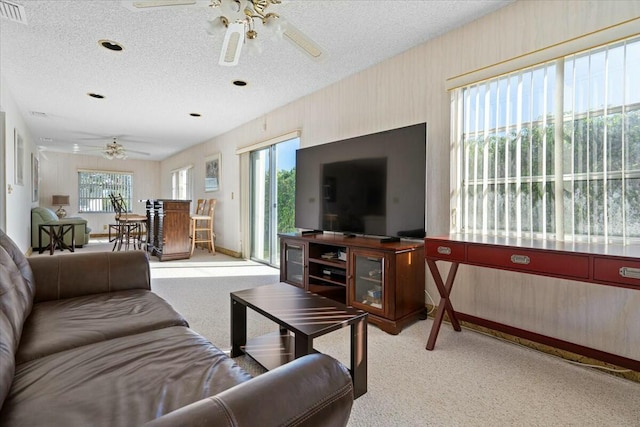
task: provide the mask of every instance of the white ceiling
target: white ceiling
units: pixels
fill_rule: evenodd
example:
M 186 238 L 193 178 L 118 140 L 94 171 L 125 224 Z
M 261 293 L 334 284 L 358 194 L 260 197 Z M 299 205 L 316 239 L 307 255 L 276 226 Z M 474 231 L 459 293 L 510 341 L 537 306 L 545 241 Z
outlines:
M 49 151 L 72 152 L 74 146 L 102 146 L 115 136 L 128 149 L 152 154 L 144 157 L 131 152 L 129 158 L 161 160 L 191 146 L 202 143 L 282 106 L 506 5 L 513 0 L 413 0 L 284 1 L 268 8 L 299 29 L 325 50 L 324 61 L 315 61 L 285 40 L 262 40 L 262 52 L 255 56 L 243 50 L 238 67 L 224 67 L 217 64 L 225 30 L 213 37 L 205 31 L 207 20 L 218 14 L 206 5 L 169 7 L 134 12 L 130 2 L 115 0 L 72 1 L 52 0 L 9 0 L 25 6 L 27 25 L 0 18 L 0 72 L 20 110 L 36 144 Z M 116 41 L 125 47 L 120 53 L 107 50 L 97 43 L 102 39 Z M 247 87 L 236 87 L 231 82 L 238 79 L 248 81 Z M 103 94 L 105 99 L 90 98 L 88 92 Z M 189 113 L 200 113 L 200 118 L 191 117 Z M 258 24 L 259 36 L 266 35 Z M 82 154 L 100 154 L 90 151 Z

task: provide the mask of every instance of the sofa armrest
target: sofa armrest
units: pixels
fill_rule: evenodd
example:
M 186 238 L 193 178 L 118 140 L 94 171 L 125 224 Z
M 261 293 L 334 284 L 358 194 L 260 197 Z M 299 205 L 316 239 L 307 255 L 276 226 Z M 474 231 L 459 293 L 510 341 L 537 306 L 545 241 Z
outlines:
M 218 394 L 186 406 L 147 423 L 144 427 L 201 426 L 267 427 L 275 426 L 346 426 L 350 415 L 353 402 L 353 388 L 349 372 L 341 363 L 329 356 L 317 353 L 299 358 L 291 362 Z
M 128 251 L 124 252 L 108 252 L 80 253 L 61 256 L 46 256 L 32 257 L 28 259 L 34 275 L 36 290 L 34 302 L 39 302 L 86 295 L 132 289 L 143 289 L 150 290 L 150 272 L 148 254 L 143 251 Z
M 83 218 L 77 217 L 71 217 L 67 218 L 63 218 L 56 221 L 51 221 L 43 223 L 46 224 L 50 224 L 48 223 L 55 224 L 67 224 L 82 225 L 86 225 L 88 222 L 88 220 Z

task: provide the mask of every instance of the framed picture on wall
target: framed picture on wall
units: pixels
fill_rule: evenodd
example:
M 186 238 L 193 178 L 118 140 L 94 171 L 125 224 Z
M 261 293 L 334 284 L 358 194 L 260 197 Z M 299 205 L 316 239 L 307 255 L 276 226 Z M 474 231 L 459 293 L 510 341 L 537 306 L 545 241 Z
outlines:
M 220 153 L 215 154 L 205 158 L 205 192 L 218 191 L 220 188 Z
M 14 129 L 14 183 L 17 185 L 24 185 L 24 143 L 22 137 L 16 129 Z
M 32 202 L 37 202 L 39 198 L 39 160 L 35 154 L 31 154 L 31 168 L 32 190 Z

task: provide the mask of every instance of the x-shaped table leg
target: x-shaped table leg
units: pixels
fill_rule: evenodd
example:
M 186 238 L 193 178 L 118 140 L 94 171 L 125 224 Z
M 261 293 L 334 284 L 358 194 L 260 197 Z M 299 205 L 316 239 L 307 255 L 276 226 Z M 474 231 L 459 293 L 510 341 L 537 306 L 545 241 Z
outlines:
M 457 271 L 459 264 L 453 261 L 448 274 L 446 284 L 443 281 L 435 261 L 427 259 L 426 261 L 433 277 L 437 288 L 441 297 L 426 346 L 426 350 L 433 350 L 437 337 L 445 312 L 447 313 L 455 331 L 461 330 L 458 320 L 452 306 L 450 299 L 450 295 L 452 287 Z

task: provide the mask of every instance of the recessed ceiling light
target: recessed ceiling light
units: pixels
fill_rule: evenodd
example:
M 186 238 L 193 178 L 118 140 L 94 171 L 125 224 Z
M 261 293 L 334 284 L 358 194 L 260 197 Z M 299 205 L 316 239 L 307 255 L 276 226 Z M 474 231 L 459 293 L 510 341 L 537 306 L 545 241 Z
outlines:
M 42 112 L 32 111 L 30 111 L 30 114 L 35 117 L 47 118 L 45 117 L 47 117 L 46 113 Z
M 88 92 L 90 93 L 87 93 L 88 96 L 99 99 L 103 99 L 106 97 L 100 94 L 94 93 Z
M 100 45 L 105 48 L 112 51 L 122 51 L 124 47 L 120 44 L 114 41 L 103 39 L 98 41 L 99 45 Z
M 247 82 L 242 80 L 237 80 L 233 81 L 233 84 L 240 87 L 243 87 L 247 85 Z
M 40 141 L 45 142 L 53 142 L 53 139 L 49 137 L 39 137 Z
M 199 113 L 190 113 L 189 115 L 193 117 L 201 117 L 201 114 Z

